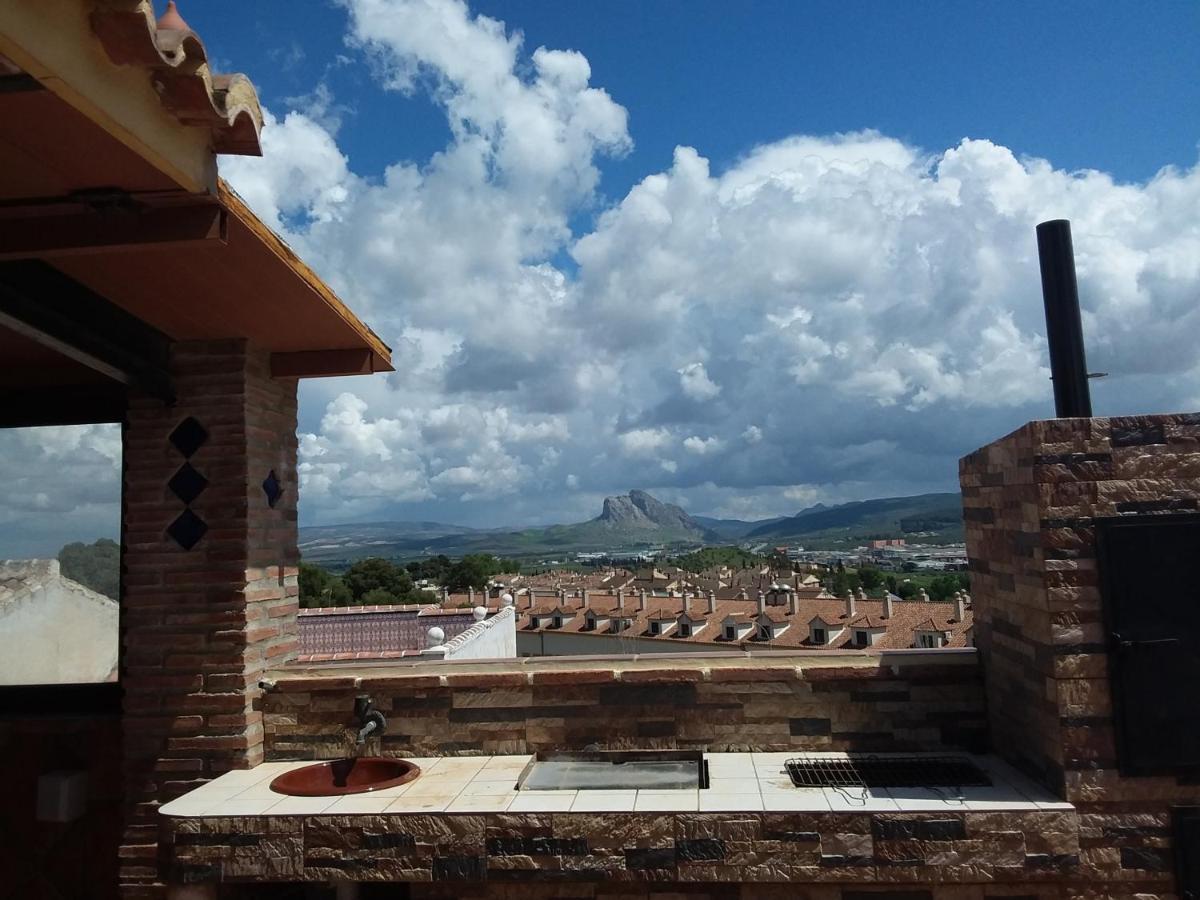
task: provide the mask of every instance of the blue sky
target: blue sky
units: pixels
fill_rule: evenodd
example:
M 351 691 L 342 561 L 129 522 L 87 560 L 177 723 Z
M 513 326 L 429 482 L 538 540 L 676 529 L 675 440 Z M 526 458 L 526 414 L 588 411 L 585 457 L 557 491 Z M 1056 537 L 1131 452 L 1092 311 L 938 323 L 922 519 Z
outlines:
M 985 137 L 1023 154 L 1042 157 L 1065 169 L 1098 168 L 1125 180 L 1147 179 L 1165 164 L 1190 165 L 1195 162 L 1200 112 L 1200 5 L 1190 1 L 1135 4 L 1064 2 L 949 3 L 833 2 L 560 2 L 476 2 L 470 8 L 523 31 L 526 45 L 580 50 L 591 64 L 592 78 L 628 109 L 636 147 L 625 159 L 603 163 L 605 193 L 617 198 L 646 173 L 667 167 L 676 144 L 696 146 L 719 167 L 740 158 L 750 147 L 798 132 L 824 134 L 872 128 L 927 148 L 948 147 L 964 137 Z M 338 142 L 361 174 L 376 174 L 399 156 L 422 160 L 443 146 L 449 134 L 444 117 L 425 95 L 404 100 L 379 89 L 362 57 L 345 46 L 346 12 L 337 3 L 209 0 L 183 4 L 183 13 L 222 62 L 251 75 L 266 102 L 277 109 L 326 79 L 340 102 L 351 107 Z
M 597 515 L 604 496 L 640 487 L 696 513 L 756 520 L 812 505 L 956 488 L 958 458 L 1029 420 L 1053 415 L 1034 235 L 1039 220 L 1072 219 L 1090 368 L 1112 373 L 1092 389 L 1097 415 L 1200 409 L 1200 165 L 1200 5 L 1195 3 L 513 2 L 446 0 L 344 0 L 340 4 L 185 0 L 180 11 L 204 40 L 218 71 L 244 71 L 256 83 L 266 112 L 262 159 L 223 157 L 220 172 L 395 350 L 392 376 L 307 381 L 300 386 L 300 515 L 302 524 L 423 518 L 481 526 L 576 521 Z M 74 538 L 116 530 L 116 436 L 99 428 L 60 435 L 0 434 L 0 539 L 53 542 L 68 521 Z M 93 487 L 86 499 L 45 488 L 64 465 Z

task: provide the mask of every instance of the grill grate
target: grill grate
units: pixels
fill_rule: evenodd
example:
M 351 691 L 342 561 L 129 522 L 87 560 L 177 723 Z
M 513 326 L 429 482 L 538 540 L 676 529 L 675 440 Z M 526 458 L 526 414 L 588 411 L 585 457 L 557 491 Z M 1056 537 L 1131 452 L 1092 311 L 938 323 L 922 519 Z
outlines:
M 990 786 L 991 782 L 981 769 L 965 757 L 945 756 L 863 756 L 844 758 L 797 757 L 786 761 L 786 769 L 794 785 L 798 787 L 866 788 L 879 787 L 947 787 Z

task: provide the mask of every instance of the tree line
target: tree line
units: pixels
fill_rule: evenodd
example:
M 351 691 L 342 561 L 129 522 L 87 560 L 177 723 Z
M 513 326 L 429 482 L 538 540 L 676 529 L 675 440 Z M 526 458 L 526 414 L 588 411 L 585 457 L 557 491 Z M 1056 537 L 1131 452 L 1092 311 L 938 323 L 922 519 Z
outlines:
M 120 549 L 118 543 L 110 539 L 102 538 L 89 545 L 81 542 L 68 543 L 60 550 L 57 557 L 61 575 L 114 600 L 119 599 L 120 565 Z
M 837 597 L 843 598 L 857 592 L 860 587 L 871 597 L 881 597 L 885 589 L 904 600 L 917 599 L 922 585 L 892 574 L 886 574 L 877 568 L 869 566 L 863 566 L 853 570 L 848 569 L 839 561 L 825 581 L 825 587 Z M 952 599 L 955 591 L 969 591 L 969 578 L 966 572 L 955 572 L 938 575 L 930 579 L 925 589 L 931 600 L 940 602 Z
M 418 587 L 416 581 L 427 580 L 454 593 L 460 593 L 471 588 L 482 589 L 491 578 L 502 573 L 516 573 L 520 571 L 520 563 L 486 554 L 470 554 L 458 560 L 440 555 L 401 566 L 387 559 L 367 558 L 356 561 L 340 576 L 314 564 L 301 562 L 299 575 L 300 603 L 305 608 L 329 606 L 387 605 L 436 602 L 440 597 Z
M 735 546 L 703 548 L 675 558 L 669 561 L 683 570 L 697 574 L 716 567 L 723 566 L 738 570 L 758 565 L 768 561 L 767 558 Z

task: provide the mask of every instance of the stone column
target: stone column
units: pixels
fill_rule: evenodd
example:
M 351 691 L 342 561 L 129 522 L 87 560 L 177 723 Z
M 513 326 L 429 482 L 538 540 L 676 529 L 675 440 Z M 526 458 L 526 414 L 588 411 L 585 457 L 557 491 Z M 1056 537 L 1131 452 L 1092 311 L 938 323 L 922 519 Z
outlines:
M 1037 420 L 960 460 L 975 642 L 982 659 L 993 749 L 1071 802 L 1109 805 L 1113 815 L 1157 800 L 1165 817 L 1167 800 L 1200 800 L 1200 789 L 1177 789 L 1170 778 L 1122 778 L 1117 774 L 1111 687 L 1108 678 L 1108 651 L 1097 568 L 1095 519 L 1133 514 L 1196 511 L 1200 503 L 1200 415 Z M 1190 704 L 1191 685 L 1163 685 Z M 1114 818 L 1104 826 L 1125 827 Z M 1160 816 L 1155 827 L 1167 828 Z
M 263 760 L 263 721 L 255 706 L 265 668 L 285 662 L 297 650 L 298 563 L 296 509 L 296 381 L 271 378 L 268 355 L 239 340 L 178 344 L 173 350 L 171 365 L 178 401 L 170 406 L 149 398 L 132 397 L 124 437 L 121 629 L 126 818 L 121 855 L 121 884 L 126 897 L 159 896 L 157 806 L 230 769 L 252 767 Z

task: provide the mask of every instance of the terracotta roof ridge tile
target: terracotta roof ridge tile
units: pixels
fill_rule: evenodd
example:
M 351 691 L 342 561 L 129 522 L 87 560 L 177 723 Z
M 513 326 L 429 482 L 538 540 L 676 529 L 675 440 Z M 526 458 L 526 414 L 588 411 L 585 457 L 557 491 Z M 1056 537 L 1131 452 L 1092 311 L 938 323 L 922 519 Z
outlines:
M 151 0 L 98 0 L 91 14 L 91 26 L 112 62 L 118 65 L 134 65 L 148 68 L 163 106 L 184 125 L 209 127 L 214 153 L 262 156 L 260 139 L 263 117 L 256 89 L 244 74 L 214 74 L 205 47 L 195 32 L 174 27 L 159 27 Z M 187 24 L 177 15 L 163 18 L 163 25 Z

